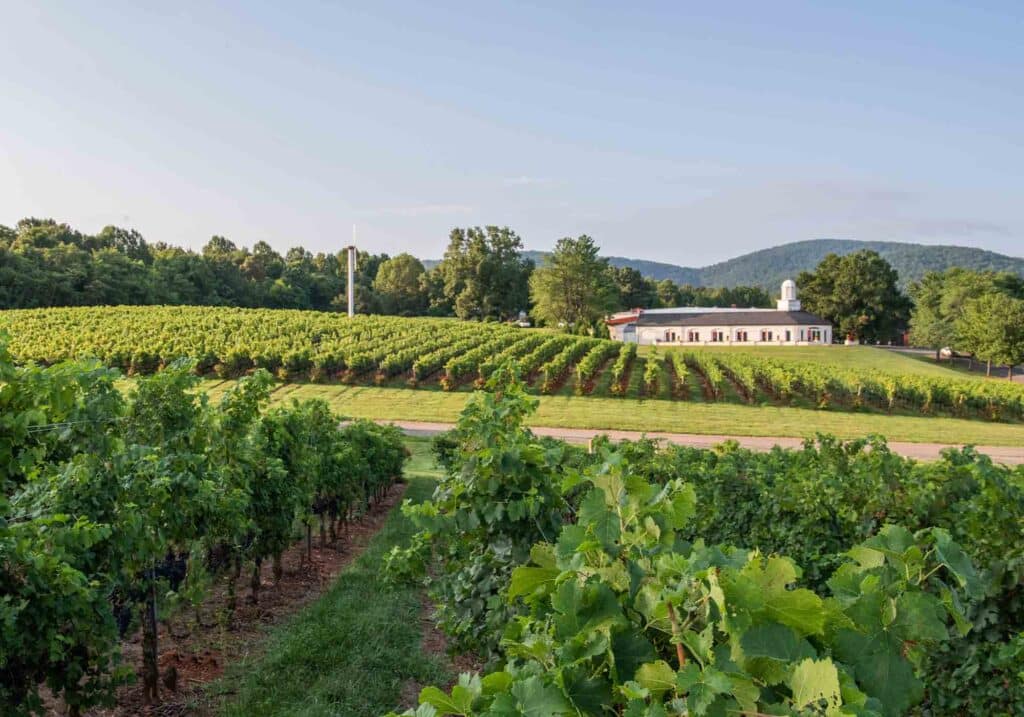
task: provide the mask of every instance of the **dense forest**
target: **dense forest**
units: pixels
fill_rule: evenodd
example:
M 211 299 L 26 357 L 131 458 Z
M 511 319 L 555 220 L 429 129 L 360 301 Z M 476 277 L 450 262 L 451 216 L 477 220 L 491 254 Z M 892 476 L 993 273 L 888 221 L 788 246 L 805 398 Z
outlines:
M 344 253 L 314 253 L 297 246 L 282 255 L 265 242 L 256 242 L 251 249 L 214 235 L 198 252 L 162 243 L 148 243 L 137 230 L 109 226 L 93 236 L 53 220 L 26 218 L 12 228 L 0 225 L 0 308 L 100 305 L 207 305 L 344 311 L 346 307 L 346 269 Z M 521 239 L 507 227 L 452 229 L 444 259 L 427 269 L 420 260 L 405 253 L 396 257 L 359 252 L 355 292 L 357 313 L 453 316 L 505 320 L 532 309 L 529 286 L 535 263 L 524 253 Z M 746 287 L 719 289 L 681 285 L 668 280 L 656 281 L 629 267 L 618 268 L 606 263 L 603 270 L 613 295 L 612 308 L 694 305 L 770 306 L 772 297 L 763 289 Z

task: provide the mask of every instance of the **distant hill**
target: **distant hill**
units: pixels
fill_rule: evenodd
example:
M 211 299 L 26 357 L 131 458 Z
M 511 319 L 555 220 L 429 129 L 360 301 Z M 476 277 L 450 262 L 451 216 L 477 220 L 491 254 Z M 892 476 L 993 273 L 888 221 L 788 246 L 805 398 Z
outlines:
M 791 243 L 746 254 L 723 262 L 699 269 L 700 284 L 712 286 L 756 285 L 774 289 L 786 278 L 794 278 L 800 271 L 813 269 L 829 253 L 846 254 L 863 249 L 875 250 L 896 269 L 904 286 L 920 278 L 928 271 L 940 271 L 954 267 L 977 270 L 1011 271 L 1024 277 L 1024 259 L 1012 257 L 977 248 L 943 245 L 928 245 L 893 242 L 876 242 L 834 239 L 818 239 Z
M 947 245 L 928 245 L 894 242 L 880 242 L 834 239 L 817 239 L 790 243 L 745 254 L 723 262 L 700 268 L 683 267 L 667 263 L 622 257 L 608 257 L 611 264 L 618 267 L 629 266 L 656 280 L 670 279 L 679 284 L 731 287 L 741 285 L 761 286 L 773 292 L 785 278 L 795 278 L 801 271 L 814 269 L 828 253 L 847 254 L 862 249 L 871 249 L 877 252 L 898 271 L 901 284 L 905 286 L 932 270 L 940 271 L 953 267 L 977 270 L 1009 271 L 1024 276 L 1024 258 L 1012 257 L 981 249 Z M 528 251 L 523 253 L 538 264 L 543 263 L 546 252 Z M 436 265 L 436 261 L 423 262 L 429 267 Z
M 659 280 L 668 278 L 678 284 L 699 285 L 702 269 L 689 268 L 662 262 L 614 256 L 607 257 L 610 264 L 616 267 L 630 267 L 636 269 L 645 276 Z M 538 265 L 542 264 L 548 252 L 534 251 L 523 251 L 523 255 L 531 259 Z

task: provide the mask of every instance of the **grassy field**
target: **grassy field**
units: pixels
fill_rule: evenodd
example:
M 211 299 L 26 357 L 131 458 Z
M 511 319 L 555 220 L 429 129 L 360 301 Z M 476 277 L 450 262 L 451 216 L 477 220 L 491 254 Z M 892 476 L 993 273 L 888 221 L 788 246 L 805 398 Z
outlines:
M 320 599 L 271 633 L 265 651 L 257 658 L 232 665 L 225 677 L 211 689 L 232 695 L 224 698 L 220 714 L 233 717 L 326 716 L 376 717 L 397 707 L 396 702 L 408 684 L 443 684 L 451 677 L 444 662 L 436 656 L 425 654 L 421 648 L 422 595 L 418 587 L 386 587 L 379 573 L 382 559 L 392 546 L 407 543 L 414 526 L 396 508 L 362 556 L 339 576 L 335 585 Z M 410 483 L 405 497 L 419 503 L 430 495 L 439 473 L 430 454 L 428 441 L 411 439 L 407 443 L 414 455 L 405 471 Z
M 852 369 L 956 378 L 972 378 L 980 380 L 990 380 L 982 374 L 953 370 L 948 363 L 938 364 L 929 358 L 913 356 L 882 348 L 863 346 L 830 345 L 826 346 L 704 346 L 706 350 L 725 353 L 732 352 L 752 354 L 792 361 L 808 361 Z M 653 347 L 640 347 L 640 355 L 648 354 Z M 675 350 L 671 347 L 658 351 Z
M 588 397 L 559 395 L 538 397 L 539 409 L 531 420 L 533 425 L 544 426 L 754 436 L 812 436 L 817 432 L 831 433 L 842 438 L 854 438 L 877 432 L 894 441 L 1024 446 L 1024 425 L 920 416 L 890 416 L 885 414 L 810 409 L 722 402 L 716 403 Z M 299 383 L 280 384 L 274 394 L 274 401 L 322 397 L 336 411 L 347 416 L 377 419 L 455 422 L 468 397 L 466 392 L 447 393 L 437 390 Z M 232 383 L 227 381 L 206 380 L 202 386 L 213 398 Z

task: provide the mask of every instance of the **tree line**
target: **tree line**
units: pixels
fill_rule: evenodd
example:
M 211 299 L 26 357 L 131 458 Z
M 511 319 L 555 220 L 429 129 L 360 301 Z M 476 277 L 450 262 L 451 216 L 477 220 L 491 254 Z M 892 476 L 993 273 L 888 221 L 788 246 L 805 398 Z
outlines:
M 214 235 L 198 252 L 160 242 L 150 243 L 137 231 L 109 225 L 93 236 L 51 219 L 25 218 L 12 227 L 0 226 L 0 308 L 106 305 L 205 305 L 346 311 L 346 266 L 344 252 L 311 252 L 298 245 L 281 255 L 263 240 L 248 248 Z M 359 252 L 355 280 L 356 312 L 367 314 L 454 316 L 465 319 L 508 320 L 525 310 L 540 321 L 552 313 L 539 308 L 530 281 L 538 267 L 524 257 L 521 237 L 505 226 L 453 228 L 442 261 L 428 270 L 417 257 Z M 596 279 L 602 284 L 599 303 L 586 312 L 588 328 L 592 329 L 606 312 L 622 308 L 691 305 L 766 306 L 772 299 L 763 289 L 750 287 L 722 288 L 695 287 L 646 278 L 633 268 L 615 268 L 598 258 Z M 593 246 L 588 236 L 564 241 Z
M 985 362 L 989 373 L 993 364 L 1009 366 L 1008 377 L 1012 378 L 1012 366 L 1024 363 L 1024 278 L 1010 272 L 972 271 L 953 267 L 945 272 L 930 272 L 909 288 L 915 305 L 910 322 L 910 337 L 915 345 L 933 348 L 938 352 L 947 348 Z
M 282 256 L 263 240 L 248 248 L 216 235 L 197 252 L 159 242 L 149 243 L 135 230 L 109 226 L 91 236 L 55 220 L 27 218 L 11 228 L 0 225 L 0 308 L 99 305 L 204 305 L 344 311 L 347 307 L 345 254 L 291 248 Z M 523 240 L 507 226 L 453 228 L 442 260 L 429 269 L 415 256 L 359 253 L 354 289 L 357 314 L 454 316 L 469 320 L 511 320 L 526 312 L 538 324 L 560 327 L 573 333 L 603 335 L 605 316 L 616 310 L 681 306 L 771 307 L 774 297 L 760 287 L 699 287 L 645 277 L 636 268 L 611 266 L 588 235 L 560 239 L 541 267 L 523 255 Z M 957 269 L 928 273 L 903 293 L 897 271 L 877 252 L 867 249 L 844 255 L 828 254 L 813 271 L 800 273 L 796 279 L 804 308 L 833 324 L 835 337 L 863 343 L 900 343 L 908 329 L 912 343 L 937 349 L 946 347 L 990 363 L 1013 365 L 1024 362 L 1024 280 L 1014 273 Z

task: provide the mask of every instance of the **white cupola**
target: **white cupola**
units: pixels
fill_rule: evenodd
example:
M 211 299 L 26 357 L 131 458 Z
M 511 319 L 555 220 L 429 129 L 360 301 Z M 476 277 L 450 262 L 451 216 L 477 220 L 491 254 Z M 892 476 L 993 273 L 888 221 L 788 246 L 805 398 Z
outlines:
M 786 279 L 781 286 L 781 297 L 777 302 L 777 310 L 782 311 L 799 311 L 801 308 L 801 304 L 797 297 L 797 288 L 795 282 L 790 279 Z

